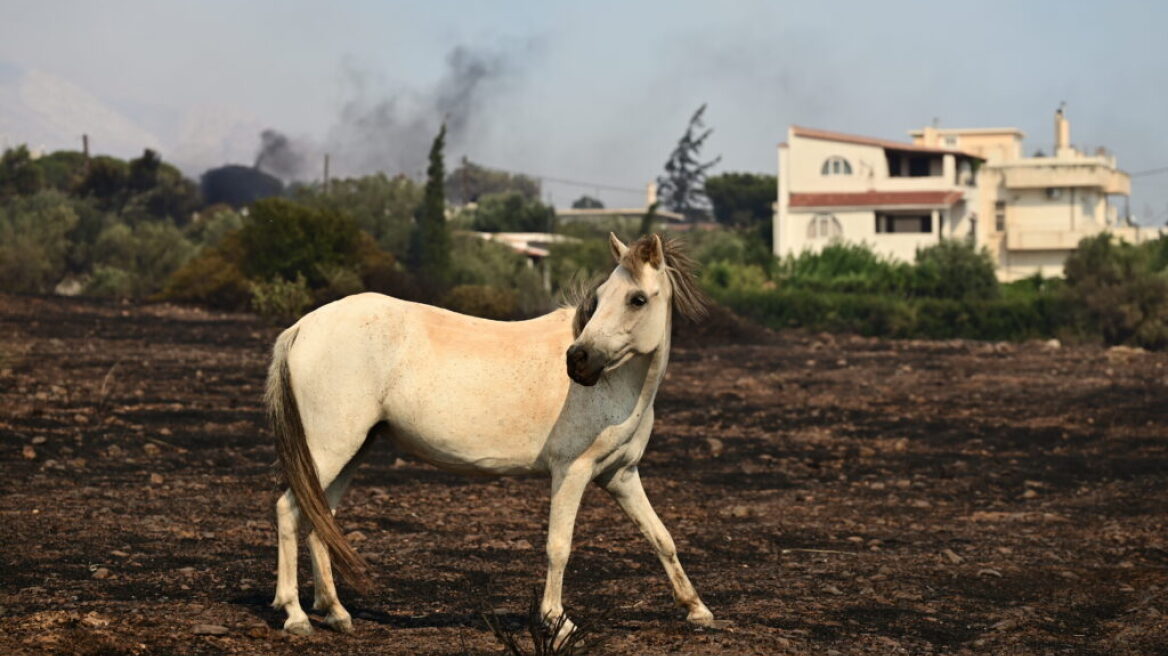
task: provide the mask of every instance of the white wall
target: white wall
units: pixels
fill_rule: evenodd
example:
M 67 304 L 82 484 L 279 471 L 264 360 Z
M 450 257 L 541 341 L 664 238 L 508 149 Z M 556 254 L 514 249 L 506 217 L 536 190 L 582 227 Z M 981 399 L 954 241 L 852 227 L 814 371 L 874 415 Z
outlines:
M 779 255 L 796 255 L 804 251 L 818 252 L 832 240 L 823 237 L 808 238 L 808 228 L 815 216 L 822 214 L 834 216 L 839 222 L 842 230 L 839 239 L 846 242 L 867 244 L 876 252 L 882 255 L 909 262 L 914 261 L 916 249 L 934 244 L 939 241 L 938 220 L 933 220 L 931 233 L 876 233 L 875 210 L 814 210 L 799 208 L 788 209 L 785 222 L 775 228 L 783 233 L 780 239 L 782 246 Z

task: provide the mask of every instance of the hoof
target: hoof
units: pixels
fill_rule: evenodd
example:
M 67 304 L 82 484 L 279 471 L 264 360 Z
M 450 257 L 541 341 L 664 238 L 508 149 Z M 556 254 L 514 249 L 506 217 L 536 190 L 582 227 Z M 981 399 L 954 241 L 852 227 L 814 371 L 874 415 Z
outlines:
M 342 616 L 335 616 L 331 614 L 324 619 L 324 624 L 328 627 L 340 633 L 348 634 L 353 632 L 353 627 L 351 618 L 347 613 Z
M 702 605 L 688 614 L 686 620 L 691 624 L 702 627 L 711 628 L 717 628 L 720 623 L 715 620 L 711 611 L 703 605 Z
M 285 621 L 284 630 L 288 634 L 301 636 L 313 634 L 313 628 L 307 619 L 304 619 L 295 621 L 291 620 Z
M 577 630 L 576 626 L 566 615 L 562 615 L 558 618 L 547 616 L 544 621 L 545 630 L 549 632 L 555 629 L 558 623 L 559 628 L 554 638 L 554 642 L 555 646 L 562 646 L 569 636 Z

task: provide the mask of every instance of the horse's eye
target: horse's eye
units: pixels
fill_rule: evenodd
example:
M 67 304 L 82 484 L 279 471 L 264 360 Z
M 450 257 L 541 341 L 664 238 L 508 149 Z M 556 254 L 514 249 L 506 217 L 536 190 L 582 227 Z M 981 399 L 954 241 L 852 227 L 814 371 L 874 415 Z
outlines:
M 640 293 L 636 293 L 630 297 L 629 303 L 636 307 L 640 307 L 646 304 L 648 299 L 645 295 Z

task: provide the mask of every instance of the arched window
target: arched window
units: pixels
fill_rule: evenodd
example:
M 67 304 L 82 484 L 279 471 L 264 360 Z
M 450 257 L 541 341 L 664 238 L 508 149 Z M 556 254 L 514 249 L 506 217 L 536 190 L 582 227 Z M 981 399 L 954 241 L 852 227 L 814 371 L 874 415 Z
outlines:
M 830 214 L 818 214 L 813 217 L 808 225 L 807 237 L 812 240 L 821 239 L 830 239 L 842 236 L 842 227 L 837 218 Z
M 831 156 L 822 164 L 821 171 L 821 175 L 852 175 L 852 168 L 849 162 L 845 159 L 839 156 Z

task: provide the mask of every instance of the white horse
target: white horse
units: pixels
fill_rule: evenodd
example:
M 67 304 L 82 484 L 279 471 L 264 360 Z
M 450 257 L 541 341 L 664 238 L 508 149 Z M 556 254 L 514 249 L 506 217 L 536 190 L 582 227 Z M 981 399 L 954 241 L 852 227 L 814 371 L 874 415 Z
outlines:
M 709 626 L 714 620 L 681 567 L 672 538 L 647 500 L 637 469 L 652 429 L 654 398 L 667 366 L 673 310 L 694 318 L 704 313 L 703 298 L 692 275 L 692 263 L 673 242 L 646 236 L 628 247 L 609 235 L 616 268 L 580 305 L 527 321 L 498 323 L 375 294 L 354 295 L 307 314 L 277 338 L 267 384 L 267 405 L 277 440 L 282 471 L 289 487 L 276 504 L 278 531 L 278 579 L 273 607 L 287 611 L 284 630 L 298 635 L 313 631 L 297 597 L 297 529 L 300 516 L 308 518 L 312 531 L 308 536 L 315 582 L 315 610 L 327 610 L 325 625 L 342 632 L 352 631 L 351 618 L 336 596 L 330 559 L 343 577 L 359 585 L 366 583 L 365 564 L 340 533 L 333 514 L 376 428 L 391 437 L 398 447 L 442 469 L 500 475 L 540 473 L 551 477 L 551 504 L 547 544 L 548 570 L 540 610 L 548 622 L 562 617 L 562 581 L 578 507 L 588 482 L 595 481 L 608 492 L 648 538 L 667 573 L 676 601 L 687 609 L 689 622 Z

